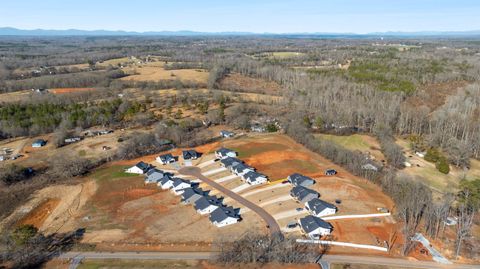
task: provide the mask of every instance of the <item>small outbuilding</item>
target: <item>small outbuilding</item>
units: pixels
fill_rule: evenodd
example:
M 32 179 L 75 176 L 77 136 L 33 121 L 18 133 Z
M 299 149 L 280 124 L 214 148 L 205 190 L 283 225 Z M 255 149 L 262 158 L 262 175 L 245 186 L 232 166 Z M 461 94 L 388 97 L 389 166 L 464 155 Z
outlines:
M 328 169 L 325 171 L 325 175 L 330 176 L 338 174 L 336 173 L 338 172 L 334 169 Z
M 230 138 L 234 136 L 235 134 L 232 132 L 226 130 L 222 130 L 221 132 L 220 130 L 220 135 L 225 138 Z
M 36 140 L 32 143 L 32 147 L 35 148 L 39 148 L 45 146 L 47 143 L 47 141 L 43 139 L 38 139 Z

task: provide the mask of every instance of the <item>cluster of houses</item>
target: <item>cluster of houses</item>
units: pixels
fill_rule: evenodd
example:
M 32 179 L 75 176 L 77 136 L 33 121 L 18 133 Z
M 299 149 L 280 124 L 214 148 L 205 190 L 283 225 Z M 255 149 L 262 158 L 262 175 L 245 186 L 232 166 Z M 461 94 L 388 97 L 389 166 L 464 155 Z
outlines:
M 210 195 L 209 192 L 200 188 L 198 183 L 182 178 L 176 177 L 172 174 L 155 168 L 151 165 L 144 162 L 140 162 L 126 170 L 127 173 L 145 174 L 145 184 L 157 184 L 163 190 L 169 190 L 174 194 L 181 197 L 181 203 L 187 205 L 193 205 L 194 209 L 201 215 L 209 215 L 209 219 L 214 226 L 221 227 L 233 224 L 238 222 L 242 219 L 239 213 L 240 209 L 236 209 L 223 203 L 223 197 L 218 197 L 214 195 Z M 163 164 L 171 163 L 176 161 L 178 157 L 173 156 L 172 154 L 167 154 L 156 157 L 156 160 Z M 183 151 L 183 159 L 192 159 L 198 157 L 198 153 L 192 150 Z
M 251 185 L 257 185 L 266 183 L 268 180 L 266 176 L 262 174 L 255 171 L 255 168 L 249 166 L 242 161 L 236 157 L 237 155 L 235 151 L 225 148 L 221 148 L 215 151 L 215 155 L 220 161 L 221 166 L 226 168 L 230 170 L 234 174 L 242 178 L 242 180 Z
M 322 217 L 335 214 L 337 210 L 336 206 L 320 199 L 319 200 L 320 194 L 314 190 L 313 190 L 308 187 L 316 183 L 314 179 L 297 173 L 294 173 L 287 178 L 289 183 L 293 186 L 289 194 L 297 201 L 305 206 L 305 208 L 311 214 L 298 220 L 298 224 L 304 233 L 312 239 L 318 239 L 323 236 L 328 235 L 332 232 L 333 226 L 320 218 Z

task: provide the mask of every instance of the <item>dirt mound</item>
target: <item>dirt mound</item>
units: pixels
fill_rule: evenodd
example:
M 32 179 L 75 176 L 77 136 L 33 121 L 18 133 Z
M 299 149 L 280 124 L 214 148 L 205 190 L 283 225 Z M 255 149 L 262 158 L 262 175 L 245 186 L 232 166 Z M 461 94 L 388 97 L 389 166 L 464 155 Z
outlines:
M 28 214 L 18 222 L 18 225 L 30 224 L 33 225 L 38 228 L 42 227 L 42 226 L 44 222 L 52 212 L 58 205 L 60 203 L 60 199 L 48 199 L 40 204 Z

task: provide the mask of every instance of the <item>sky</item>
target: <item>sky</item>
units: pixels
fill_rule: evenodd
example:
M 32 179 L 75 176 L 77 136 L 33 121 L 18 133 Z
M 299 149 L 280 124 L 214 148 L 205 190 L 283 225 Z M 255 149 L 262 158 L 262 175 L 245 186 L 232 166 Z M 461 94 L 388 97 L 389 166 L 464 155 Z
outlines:
M 144 32 L 145 31 L 171 31 L 186 30 L 211 32 L 297 33 L 301 32 L 362 33 L 397 31 L 409 32 L 416 31 L 457 31 L 480 30 L 480 0 L 322 0 L 244 0 L 240 1 L 218 0 L 92 0 L 3 0 L 0 4 L 0 27 L 13 27 L 21 29 L 43 29 L 120 30 Z

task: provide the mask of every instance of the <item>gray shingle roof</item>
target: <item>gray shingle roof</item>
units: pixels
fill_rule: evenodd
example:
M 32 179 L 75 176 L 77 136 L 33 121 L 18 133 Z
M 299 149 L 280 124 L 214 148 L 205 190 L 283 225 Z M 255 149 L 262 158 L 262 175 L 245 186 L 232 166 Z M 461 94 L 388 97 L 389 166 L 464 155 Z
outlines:
M 174 189 L 177 185 L 178 186 L 183 183 L 186 183 L 190 185 L 192 183 L 188 180 L 187 180 L 180 178 L 173 178 L 174 181 L 173 184 Z
M 172 160 L 175 160 L 174 156 L 170 153 L 162 155 L 159 156 L 159 157 L 162 162 L 168 162 Z
M 146 181 L 153 182 L 159 182 L 164 176 L 164 175 L 163 171 L 156 169 L 150 169 L 146 174 L 145 179 Z
M 188 189 L 184 189 L 184 191 L 181 195 L 182 199 L 182 201 L 189 203 L 193 203 L 195 202 L 202 197 L 204 193 L 202 189 L 198 188 L 186 188 Z
M 182 151 L 183 157 L 184 159 L 188 159 L 197 158 L 198 157 L 198 153 L 194 150 L 184 150 L 185 151 Z
M 225 155 L 231 152 L 235 153 L 235 151 L 233 151 L 233 150 L 222 147 L 223 148 L 221 148 L 216 151 L 217 155 L 218 153 L 222 155 L 223 156 L 227 156 Z
M 297 186 L 302 186 L 306 187 L 314 184 L 315 182 L 312 178 L 302 175 L 298 173 L 291 174 L 288 178 L 292 185 Z
M 265 175 L 259 173 L 254 171 L 249 171 L 251 172 L 247 172 L 244 176 L 246 180 L 247 179 L 251 181 L 255 181 L 258 177 L 265 177 Z
M 318 198 L 320 196 L 318 192 L 315 191 L 302 186 L 297 186 L 293 188 L 292 188 L 291 192 L 290 192 L 292 196 L 296 198 L 298 200 L 305 203 L 306 202 L 314 198 Z
M 230 157 L 223 159 L 220 161 L 225 167 L 230 167 L 234 165 L 234 164 L 238 164 L 242 163 L 242 161 L 236 158 Z
M 164 175 L 160 181 L 161 184 L 163 185 L 167 183 L 169 181 L 173 181 L 172 177 L 170 175 L 166 174 L 164 174 Z
M 239 219 L 241 217 L 240 216 L 237 211 L 232 207 L 231 206 L 227 207 L 220 206 L 220 207 L 216 209 L 210 214 L 209 218 L 212 223 L 216 222 L 220 222 L 230 217 Z
M 135 165 L 135 166 L 139 168 L 145 172 L 147 172 L 147 170 L 149 170 L 151 166 L 148 164 L 142 161 L 141 161 L 139 162 Z
M 200 210 L 206 209 L 207 208 L 211 205 L 219 206 L 223 206 L 222 205 L 221 199 L 220 199 L 215 196 L 204 196 L 197 200 L 194 205 L 195 209 Z
M 310 215 L 300 219 L 300 224 L 302 228 L 306 233 L 310 233 L 313 232 L 319 228 L 328 229 L 332 229 L 333 227 L 330 223 L 326 222 L 320 218 Z
M 308 206 L 312 212 L 313 211 L 316 215 L 317 214 L 328 208 L 334 209 L 336 208 L 334 205 L 320 199 L 316 198 L 307 202 Z
M 248 169 L 253 170 L 254 170 L 253 168 L 243 163 L 241 163 L 239 164 L 235 166 L 234 165 L 234 170 L 237 172 L 241 173 Z

